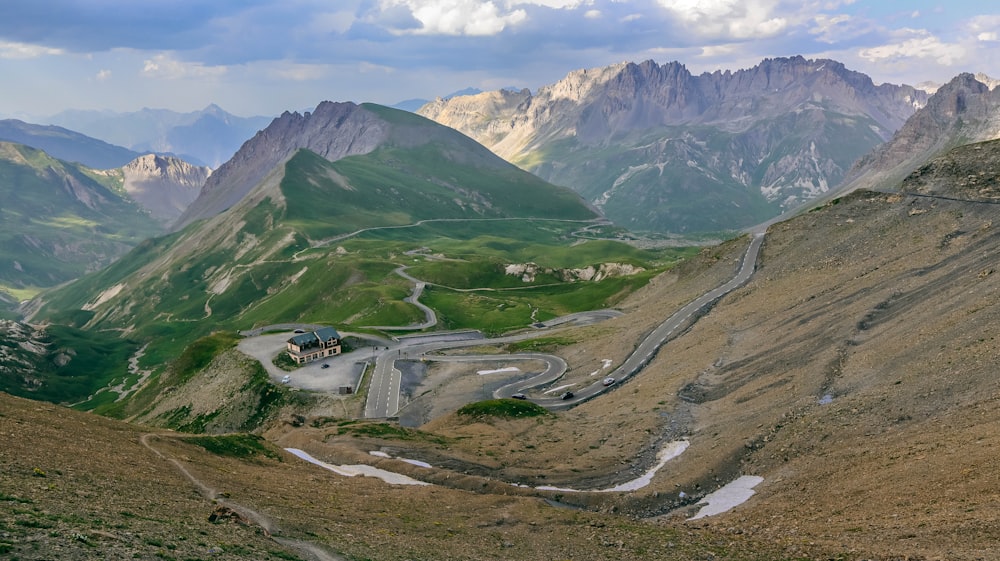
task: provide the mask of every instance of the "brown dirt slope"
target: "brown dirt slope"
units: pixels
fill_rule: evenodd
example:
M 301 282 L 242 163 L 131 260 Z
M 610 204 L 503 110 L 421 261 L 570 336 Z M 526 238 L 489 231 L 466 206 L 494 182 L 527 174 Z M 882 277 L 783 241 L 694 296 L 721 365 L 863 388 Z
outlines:
M 316 559 L 320 558 L 282 545 L 295 540 L 334 559 L 602 560 L 775 559 L 774 551 L 737 536 L 716 537 L 712 532 L 665 528 L 619 516 L 553 507 L 534 497 L 451 489 L 441 484 L 429 487 L 393 486 L 374 478 L 349 478 L 321 469 L 274 448 L 243 458 L 217 456 L 185 441 L 186 435 L 159 432 L 149 439 L 152 450 L 141 445 L 142 428 L 0 393 L 0 557 L 19 560 L 150 559 Z M 206 498 L 176 467 L 183 467 L 216 501 L 254 515 L 229 517 L 213 524 L 208 518 L 220 505 Z M 309 445 L 307 437 L 295 444 Z

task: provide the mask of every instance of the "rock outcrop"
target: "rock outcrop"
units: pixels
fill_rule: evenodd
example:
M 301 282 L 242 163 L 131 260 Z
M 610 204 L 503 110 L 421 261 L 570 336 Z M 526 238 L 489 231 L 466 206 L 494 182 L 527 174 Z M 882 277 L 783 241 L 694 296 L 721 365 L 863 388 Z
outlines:
M 197 197 L 206 180 L 211 174 L 211 168 L 196 166 L 174 157 L 147 154 L 136 159 L 121 168 L 123 176 L 123 187 L 130 197 L 149 211 L 151 216 L 162 223 L 169 224 L 178 218 Z

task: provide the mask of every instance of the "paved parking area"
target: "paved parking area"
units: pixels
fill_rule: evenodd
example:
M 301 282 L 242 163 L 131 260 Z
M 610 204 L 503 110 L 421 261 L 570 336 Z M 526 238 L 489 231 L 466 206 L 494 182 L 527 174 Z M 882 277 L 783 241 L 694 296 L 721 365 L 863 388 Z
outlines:
M 371 346 L 365 346 L 353 351 L 304 365 L 290 372 L 281 369 L 273 364 L 273 358 L 286 348 L 285 342 L 295 334 L 291 331 L 248 337 L 240 341 L 237 347 L 240 351 L 257 360 L 262 364 L 275 384 L 280 384 L 283 377 L 288 375 L 290 380 L 288 386 L 307 390 L 337 393 L 340 387 L 350 386 L 355 392 L 366 364 L 372 360 L 373 354 Z

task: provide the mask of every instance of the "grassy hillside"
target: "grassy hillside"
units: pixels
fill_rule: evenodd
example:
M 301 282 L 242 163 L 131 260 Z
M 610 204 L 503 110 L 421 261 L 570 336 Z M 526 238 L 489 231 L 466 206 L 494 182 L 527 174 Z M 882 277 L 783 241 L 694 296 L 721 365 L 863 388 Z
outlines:
M 146 241 L 111 266 L 43 296 L 36 318 L 99 332 L 126 332 L 137 341 L 149 344 L 141 363 L 160 371 L 197 338 L 277 323 L 300 322 L 354 329 L 375 325 L 410 325 L 424 321 L 423 311 L 405 301 L 414 283 L 393 272 L 400 266 L 410 266 L 417 278 L 434 284 L 424 299 L 441 310 L 441 328 L 480 328 L 493 332 L 528 326 L 534 321 L 576 311 L 611 306 L 683 255 L 683 250 L 638 250 L 619 241 L 586 239 L 598 235 L 622 235 L 606 226 L 601 234 L 583 229 L 594 226 L 592 211 L 571 191 L 551 186 L 487 153 L 451 156 L 440 145 L 426 142 L 410 149 L 401 141 L 364 156 L 352 156 L 332 163 L 302 149 L 238 205 L 213 219 L 191 225 L 182 232 Z M 529 262 L 553 269 L 599 267 L 604 263 L 624 263 L 640 274 L 594 282 L 573 282 L 550 271 L 529 282 L 504 274 L 504 265 Z M 456 289 L 503 290 L 485 299 Z
M 41 289 L 62 283 L 107 265 L 144 239 L 160 233 L 161 229 L 109 179 L 80 165 L 60 161 L 39 150 L 16 144 L 0 142 L 0 197 L 4 201 L 0 213 L 0 260 L 11 265 L 0 269 L 0 290 L 19 299 L 28 299 Z

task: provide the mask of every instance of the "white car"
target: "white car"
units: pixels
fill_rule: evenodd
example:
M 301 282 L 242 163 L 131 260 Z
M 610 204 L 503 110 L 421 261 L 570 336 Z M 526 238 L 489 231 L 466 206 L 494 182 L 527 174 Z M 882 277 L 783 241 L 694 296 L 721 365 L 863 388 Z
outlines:
M 605 386 L 610 386 L 614 384 L 616 382 L 615 378 L 611 377 L 606 377 L 601 383 Z
M 290 383 L 290 375 L 286 375 L 281 379 L 281 383 L 283 384 L 287 384 Z

